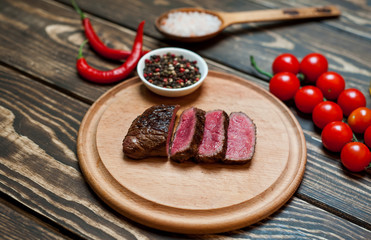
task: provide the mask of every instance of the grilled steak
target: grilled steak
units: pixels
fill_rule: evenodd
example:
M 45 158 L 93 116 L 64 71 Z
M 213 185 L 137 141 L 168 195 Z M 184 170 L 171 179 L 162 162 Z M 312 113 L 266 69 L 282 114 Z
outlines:
M 206 113 L 205 118 L 205 122 L 202 142 L 201 143 L 198 149 L 197 161 L 211 163 L 220 161 L 224 159 L 227 147 L 227 131 L 229 122 L 229 118 L 226 112 L 222 110 L 215 110 Z
M 180 162 L 184 162 L 191 158 L 196 156 L 198 149 L 198 147 L 202 139 L 205 119 L 205 112 L 202 110 L 193 107 L 188 109 L 187 109 L 181 114 L 179 122 L 171 145 L 170 154 L 170 159 L 174 161 Z
M 172 134 L 177 111 L 179 110 L 180 105 L 158 105 L 150 107 L 146 110 L 133 121 L 122 143 L 124 155 L 134 159 L 140 159 L 152 156 L 168 156 L 169 142 Z
M 256 136 L 256 127 L 252 120 L 245 114 L 241 112 L 235 112 L 230 114 L 229 119 L 227 149 L 225 157 L 226 158 L 222 161 L 229 164 L 244 164 L 251 160 L 253 156 L 255 150 Z

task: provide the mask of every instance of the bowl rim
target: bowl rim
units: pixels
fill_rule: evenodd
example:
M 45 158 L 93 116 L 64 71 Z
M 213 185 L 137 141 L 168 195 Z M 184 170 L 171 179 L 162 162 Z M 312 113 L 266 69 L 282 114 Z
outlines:
M 191 89 L 195 88 L 202 84 L 208 73 L 208 66 L 205 60 L 198 54 L 190 50 L 184 48 L 172 47 L 163 47 L 165 48 L 160 48 L 149 51 L 149 52 L 142 56 L 137 65 L 137 74 L 144 84 L 152 88 L 156 89 L 160 91 L 169 92 L 182 92 Z M 157 86 L 149 82 L 145 79 L 143 75 L 144 63 L 145 59 L 147 59 L 152 55 L 157 54 L 163 52 L 172 52 L 173 50 L 175 54 L 188 53 L 186 54 L 191 55 L 195 58 L 196 58 L 200 69 L 200 65 L 203 65 L 203 72 L 201 72 L 201 76 L 198 82 L 186 87 L 180 88 L 165 88 Z

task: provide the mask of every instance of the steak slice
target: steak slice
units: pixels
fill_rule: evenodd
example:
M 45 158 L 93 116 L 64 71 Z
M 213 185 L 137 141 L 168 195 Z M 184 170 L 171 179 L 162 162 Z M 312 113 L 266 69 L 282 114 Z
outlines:
M 124 155 L 134 159 L 141 159 L 152 156 L 168 156 L 168 148 L 170 139 L 172 134 L 177 111 L 179 110 L 180 105 L 165 105 L 163 104 L 150 107 L 146 110 L 133 121 L 122 143 Z
M 226 112 L 222 110 L 213 110 L 215 111 L 210 111 L 206 113 L 205 118 L 205 122 L 203 136 L 201 143 L 198 149 L 197 161 L 202 162 L 210 163 L 222 161 L 224 159 L 227 147 L 227 131 L 229 122 L 229 118 Z
M 230 114 L 229 119 L 228 133 L 227 148 L 226 154 L 223 162 L 230 164 L 244 164 L 248 162 L 252 159 L 255 150 L 256 136 L 256 127 L 252 120 L 244 113 L 240 112 L 234 112 Z
M 200 109 L 191 107 L 187 109 L 181 114 L 179 122 L 171 145 L 170 154 L 170 159 L 177 162 L 184 162 L 191 158 L 196 156 L 198 149 L 198 147 L 202 139 L 205 119 L 205 111 Z

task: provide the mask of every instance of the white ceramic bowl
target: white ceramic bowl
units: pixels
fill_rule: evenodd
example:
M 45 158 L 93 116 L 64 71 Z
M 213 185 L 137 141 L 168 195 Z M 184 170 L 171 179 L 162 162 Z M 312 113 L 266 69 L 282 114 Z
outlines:
M 160 95 L 168 97 L 179 97 L 187 95 L 195 91 L 201 86 L 205 79 L 208 73 L 208 67 L 205 61 L 202 57 L 195 53 L 187 49 L 171 47 L 161 48 L 149 52 L 142 57 L 139 61 L 137 65 L 137 71 L 138 75 L 146 87 L 153 92 Z M 159 55 L 161 56 L 165 54 L 170 53 L 177 55 L 183 55 L 185 59 L 192 61 L 197 61 L 197 65 L 201 74 L 201 76 L 198 82 L 189 86 L 182 88 L 172 89 L 160 87 L 153 84 L 149 82 L 145 79 L 143 75 L 143 71 L 145 66 L 145 60 L 150 58 L 150 56 L 155 55 Z

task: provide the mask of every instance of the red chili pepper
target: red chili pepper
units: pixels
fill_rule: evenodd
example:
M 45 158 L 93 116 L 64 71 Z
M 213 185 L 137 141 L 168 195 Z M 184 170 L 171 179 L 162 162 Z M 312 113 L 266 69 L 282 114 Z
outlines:
M 80 46 L 78 58 L 76 65 L 78 73 L 84 78 L 90 81 L 97 83 L 107 84 L 116 82 L 121 80 L 128 76 L 135 68 L 141 56 L 143 35 L 144 20 L 138 26 L 137 34 L 133 46 L 132 51 L 130 55 L 124 63 L 118 68 L 106 71 L 99 70 L 92 67 L 88 64 L 82 54 L 82 50 L 84 45 L 86 41 Z
M 99 54 L 104 57 L 108 59 L 115 60 L 121 60 L 125 59 L 129 57 L 131 53 L 132 52 L 118 49 L 113 49 L 108 47 L 103 43 L 95 32 L 92 26 L 89 18 L 87 18 L 80 8 L 78 6 L 75 1 L 76 0 L 71 0 L 72 4 L 77 12 L 80 14 L 85 31 L 86 38 L 90 41 L 89 42 L 90 46 Z M 144 51 L 143 50 L 142 55 L 146 54 L 146 53 L 150 51 Z

